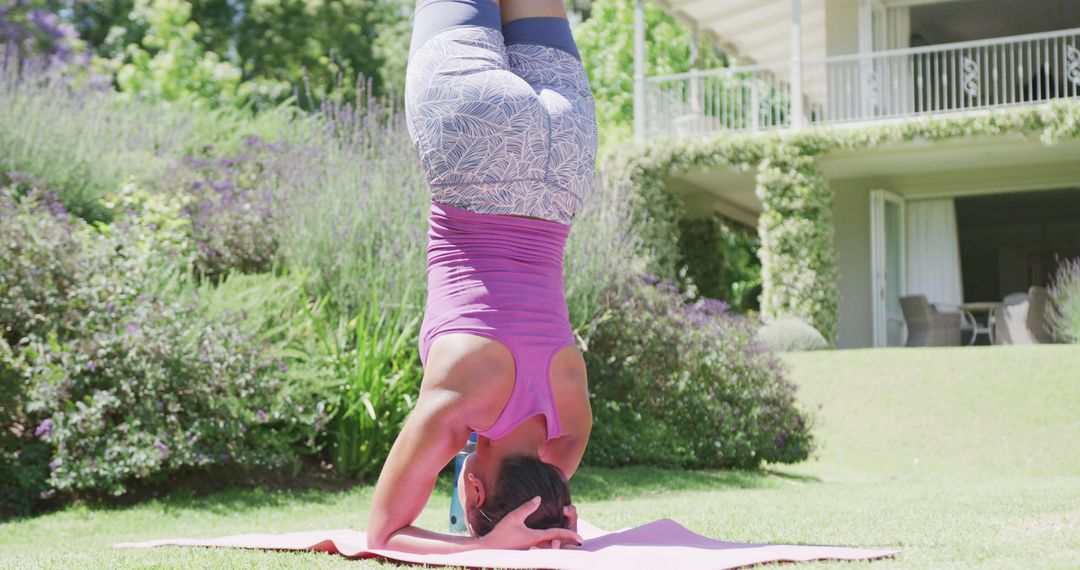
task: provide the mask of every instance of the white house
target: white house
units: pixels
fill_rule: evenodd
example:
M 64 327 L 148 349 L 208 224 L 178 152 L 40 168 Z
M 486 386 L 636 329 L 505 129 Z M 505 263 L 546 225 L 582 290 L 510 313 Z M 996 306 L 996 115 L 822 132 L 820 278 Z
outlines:
M 832 128 L 886 121 L 908 121 L 947 113 L 985 113 L 994 108 L 1043 104 L 1055 98 L 1080 98 L 1080 0 L 650 0 L 737 58 L 738 67 L 645 78 L 639 58 L 635 95 L 635 136 L 639 141 L 707 135 L 725 131 Z M 1000 300 L 1007 294 L 1046 284 L 1060 258 L 1080 256 L 1080 141 L 1073 139 L 1050 146 L 1026 136 L 1006 134 L 953 139 L 947 142 L 920 141 L 828 154 L 818 162 L 834 194 L 833 212 L 840 281 L 838 345 L 844 348 L 903 344 L 905 329 L 898 298 L 922 292 L 938 305 Z M 718 212 L 753 227 L 761 210 L 751 174 L 712 167 L 671 177 L 666 183 L 696 213 Z M 641 4 L 638 0 L 637 47 L 643 49 Z

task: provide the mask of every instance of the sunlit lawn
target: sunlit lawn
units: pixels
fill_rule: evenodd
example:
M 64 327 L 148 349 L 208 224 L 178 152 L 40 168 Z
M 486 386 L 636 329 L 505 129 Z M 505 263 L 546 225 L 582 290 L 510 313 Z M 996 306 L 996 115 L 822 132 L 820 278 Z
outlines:
M 726 540 L 897 547 L 905 551 L 898 559 L 858 564 L 874 568 L 1075 568 L 1080 567 L 1080 347 L 1044 346 L 822 352 L 785 356 L 807 406 L 818 406 L 816 431 L 822 444 L 815 460 L 796 466 L 775 466 L 765 473 L 691 473 L 650 469 L 584 469 L 575 477 L 574 490 L 583 517 L 605 528 L 619 528 L 669 516 L 700 533 Z M 331 555 L 185 548 L 113 550 L 110 543 L 177 536 L 194 537 L 364 526 L 372 488 L 358 487 L 348 491 L 234 491 L 200 499 L 180 494 L 133 507 L 99 510 L 78 507 L 32 519 L 0 525 L 0 567 L 117 568 L 256 567 L 260 568 L 369 567 L 379 563 L 350 561 Z M 443 484 L 420 521 L 431 528 L 443 528 L 448 508 L 447 488 Z M 849 563 L 812 563 L 784 568 L 847 568 Z

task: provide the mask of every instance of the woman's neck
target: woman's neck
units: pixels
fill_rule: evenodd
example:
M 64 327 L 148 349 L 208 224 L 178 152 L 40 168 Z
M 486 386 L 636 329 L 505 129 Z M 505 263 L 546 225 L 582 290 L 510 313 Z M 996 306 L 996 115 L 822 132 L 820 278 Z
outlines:
M 478 469 L 492 479 L 502 462 L 503 458 L 518 455 L 524 455 L 538 458 L 546 435 L 546 425 L 543 416 L 534 416 L 519 425 L 505 436 L 497 440 L 493 440 L 482 436 L 478 437 L 476 458 Z

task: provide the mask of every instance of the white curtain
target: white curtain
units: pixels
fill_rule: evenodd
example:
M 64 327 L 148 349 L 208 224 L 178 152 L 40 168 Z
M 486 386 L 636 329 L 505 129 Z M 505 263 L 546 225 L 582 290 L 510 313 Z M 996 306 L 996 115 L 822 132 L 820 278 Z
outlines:
M 957 305 L 963 302 L 963 294 L 957 226 L 954 201 L 950 199 L 912 200 L 906 203 L 907 294 L 925 294 L 931 303 L 942 305 Z

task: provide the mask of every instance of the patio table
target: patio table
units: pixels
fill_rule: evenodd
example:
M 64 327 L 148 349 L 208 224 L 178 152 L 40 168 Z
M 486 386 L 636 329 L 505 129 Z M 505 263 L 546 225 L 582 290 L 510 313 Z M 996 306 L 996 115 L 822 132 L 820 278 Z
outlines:
M 974 345 L 979 334 L 986 334 L 990 344 L 994 344 L 995 340 L 994 335 L 994 321 L 997 310 L 1002 306 L 1002 302 L 971 302 L 961 304 L 957 307 L 964 313 L 965 317 L 972 326 L 973 333 L 969 345 Z M 983 311 L 987 314 L 985 326 L 979 326 L 979 322 L 975 317 L 975 313 L 982 313 Z

